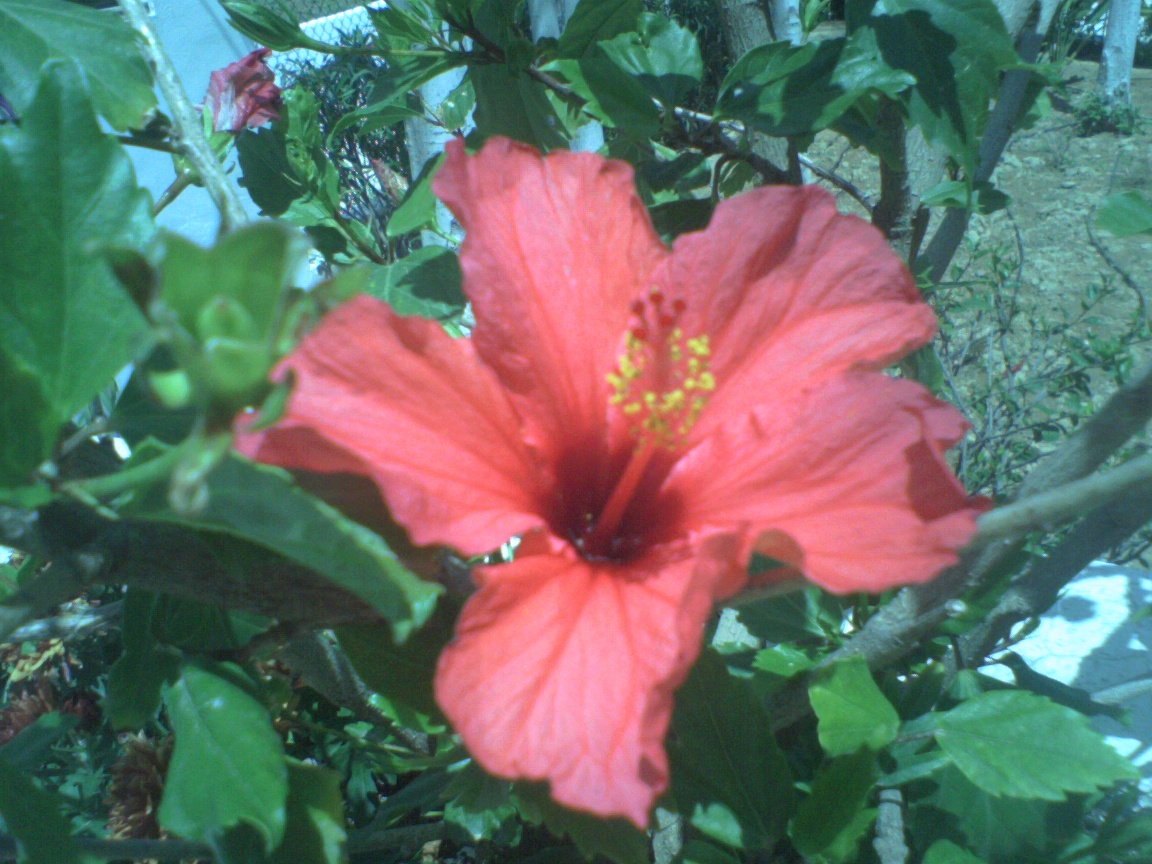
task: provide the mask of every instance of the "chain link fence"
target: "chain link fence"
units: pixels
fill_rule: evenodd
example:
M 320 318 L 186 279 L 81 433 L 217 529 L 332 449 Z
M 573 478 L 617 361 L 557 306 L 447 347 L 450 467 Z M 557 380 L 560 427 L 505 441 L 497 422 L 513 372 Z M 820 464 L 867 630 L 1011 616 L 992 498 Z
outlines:
M 369 23 L 363 10 L 364 0 L 257 0 L 274 11 L 287 9 L 291 11 L 302 24 L 302 29 L 313 38 L 338 45 L 354 31 L 368 29 Z

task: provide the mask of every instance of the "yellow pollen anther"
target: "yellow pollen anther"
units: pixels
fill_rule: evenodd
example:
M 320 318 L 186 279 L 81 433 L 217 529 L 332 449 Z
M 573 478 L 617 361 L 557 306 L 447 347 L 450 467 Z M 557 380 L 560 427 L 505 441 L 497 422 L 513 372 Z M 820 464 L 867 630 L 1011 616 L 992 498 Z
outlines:
M 623 414 L 633 420 L 633 431 L 640 446 L 651 445 L 671 448 L 680 444 L 697 420 L 716 384 L 710 365 L 711 351 L 709 337 L 705 335 L 688 338 L 676 322 L 686 307 L 682 300 L 676 300 L 669 306 L 659 292 L 652 291 L 647 301 L 637 301 L 633 307 L 638 322 L 627 333 L 616 371 L 606 377 L 611 387 L 610 404 L 619 406 Z M 654 316 L 646 314 L 650 303 Z

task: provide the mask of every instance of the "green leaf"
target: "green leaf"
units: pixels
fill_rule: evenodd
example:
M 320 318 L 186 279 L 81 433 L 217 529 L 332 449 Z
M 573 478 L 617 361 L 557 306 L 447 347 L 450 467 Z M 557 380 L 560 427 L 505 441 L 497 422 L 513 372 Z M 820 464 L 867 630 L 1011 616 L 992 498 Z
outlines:
M 285 835 L 285 806 L 288 794 L 288 775 L 281 741 L 264 706 L 234 682 L 193 664 L 185 664 L 174 684 L 165 688 L 164 700 L 176 739 L 158 817 L 162 826 L 177 835 L 206 842 L 217 842 L 225 830 L 244 821 L 260 831 L 266 853 L 279 846 Z
M 387 619 L 401 640 L 428 618 L 442 589 L 438 585 L 418 579 L 397 558 L 382 538 L 300 489 L 284 470 L 253 463 L 232 453 L 207 478 L 209 503 L 197 516 L 178 514 L 170 508 L 165 489 L 158 485 L 125 508 L 126 515 L 219 532 L 256 543 L 316 571 L 336 585 L 362 599 Z
M 133 587 L 127 594 L 122 635 L 123 655 L 111 666 L 103 708 L 106 717 L 113 728 L 119 730 L 140 728 L 154 718 L 160 706 L 163 686 L 176 678 L 179 670 L 179 661 L 175 654 L 161 649 L 151 631 L 154 595 Z
M 684 844 L 682 856 L 683 864 L 740 864 L 741 859 L 722 848 L 703 840 L 693 839 Z
M 907 73 L 890 69 L 880 58 L 867 32 L 847 39 L 834 39 L 794 46 L 786 42 L 776 42 L 754 48 L 739 59 L 722 83 L 716 109 L 717 116 L 739 119 L 768 134 L 775 136 L 803 136 L 829 127 L 868 92 L 896 94 L 910 86 L 915 80 Z
M 268 864 L 343 864 L 347 859 L 345 851 L 346 838 L 344 802 L 340 787 L 340 776 L 332 771 L 292 759 L 287 759 L 288 776 L 287 819 L 283 841 L 270 858 Z
M 1152 202 L 1136 191 L 1132 190 L 1107 197 L 1097 211 L 1096 221 L 1099 228 L 1109 232 L 1118 237 L 1123 237 L 1139 234 L 1152 233 Z
M 20 861 L 24 864 L 81 864 L 82 858 L 75 845 L 69 823 L 62 814 L 58 797 L 43 790 L 4 759 L 0 759 L 0 813 L 10 833 L 14 835 L 21 850 Z
M 955 767 L 948 767 L 937 776 L 938 789 L 927 801 L 936 809 L 930 811 L 929 821 L 934 825 L 940 821 L 940 810 L 955 815 L 969 848 L 980 857 L 992 861 L 1014 862 L 1024 857 L 1025 850 L 1042 850 L 1047 843 L 1046 816 L 1050 805 L 1042 801 L 989 795 L 971 783 Z
M 511 800 L 511 782 L 489 776 L 474 761 L 470 761 L 457 775 L 445 792 L 444 819 L 448 822 L 462 828 L 473 841 L 491 840 L 516 816 L 516 809 Z
M 288 157 L 285 138 L 281 131 L 273 127 L 263 127 L 259 129 L 244 129 L 236 139 L 236 149 L 241 171 L 239 182 L 248 192 L 253 201 L 260 209 L 262 215 L 279 216 L 285 213 L 295 200 L 308 194 L 308 187 L 297 176 Z
M 513 800 L 522 817 L 532 824 L 543 825 L 557 837 L 567 836 L 587 859 L 602 856 L 618 864 L 649 864 L 649 841 L 645 832 L 639 830 L 630 822 L 621 818 L 603 819 L 586 813 L 569 810 L 551 800 L 545 783 L 516 782 L 513 787 Z
M 24 728 L 6 744 L 0 747 L 0 758 L 18 771 L 33 773 L 43 768 L 48 754 L 53 744 L 79 724 L 79 718 L 73 714 L 62 714 L 56 710 L 38 717 L 31 725 Z
M 132 165 L 122 146 L 101 132 L 78 67 L 70 61 L 52 60 L 42 68 L 39 88 L 20 125 L 8 124 L 0 128 L 0 220 L 0 267 L 5 285 L 0 295 L 0 341 L 11 360 L 40 377 L 44 398 L 62 423 L 88 404 L 136 354 L 147 337 L 144 319 L 100 253 L 108 246 L 140 247 L 153 234 L 150 195 L 136 186 Z
M 643 10 L 642 0 L 581 0 L 566 23 L 557 45 L 558 56 L 566 58 L 580 58 L 595 44 L 635 29 L 639 17 Z
M 277 14 L 273 10 L 262 4 L 237 0 L 221 0 L 221 4 L 228 15 L 232 26 L 238 31 L 259 44 L 277 51 L 287 51 L 297 47 L 307 46 L 310 41 L 301 30 L 295 16 L 289 13 L 289 17 Z
M 438 320 L 449 319 L 461 313 L 466 303 L 462 288 L 462 275 L 457 255 L 452 250 L 439 246 L 428 246 L 417 250 L 393 264 L 371 267 L 368 292 L 386 302 L 398 313 L 407 316 L 415 315 Z
M 986 864 L 982 859 L 948 840 L 939 840 L 932 844 L 924 855 L 923 864 Z
M 668 747 L 673 777 L 672 789 L 680 809 L 698 829 L 714 839 L 749 851 L 770 849 L 781 836 L 795 804 L 790 769 L 772 734 L 769 719 L 762 705 L 744 684 L 730 675 L 719 656 L 706 649 L 677 695 Z
M 562 124 L 542 85 L 524 75 L 513 76 L 504 63 L 470 67 L 469 74 L 472 79 L 476 97 L 474 117 L 477 137 L 484 138 L 500 135 L 530 144 L 544 151 L 563 148 L 566 143 Z
M 445 130 L 457 130 L 462 128 L 466 122 L 475 105 L 475 92 L 471 77 L 467 75 L 444 99 L 438 107 L 437 113 Z
M 900 725 L 900 719 L 895 709 L 876 685 L 862 656 L 854 656 L 819 671 L 809 689 L 810 700 L 819 721 L 818 734 L 821 745 L 829 756 L 847 755 L 865 747 L 877 752 L 895 739 Z
M 986 123 L 989 103 L 998 86 L 1000 70 L 1019 62 L 1002 17 L 992 0 L 881 0 L 872 7 L 872 15 L 862 23 L 874 32 L 880 55 L 890 68 L 908 73 L 916 80 L 904 99 L 912 121 L 921 128 L 929 142 L 943 141 L 955 159 L 971 171 L 975 160 L 975 148 Z M 857 5 L 868 6 L 865 0 Z
M 840 599 L 816 588 L 810 588 L 743 604 L 738 609 L 738 618 L 755 637 L 775 643 L 794 642 L 801 644 L 826 641 L 833 633 L 838 633 L 841 619 L 839 612 Z
M 390 217 L 385 229 L 387 237 L 392 238 L 435 225 L 437 217 L 437 200 L 432 189 L 432 181 L 444 161 L 442 153 L 427 162 L 399 205 Z
M 625 33 L 598 44 L 603 53 L 629 75 L 634 77 L 650 95 L 669 108 L 681 103 L 702 79 L 704 69 L 699 46 L 694 34 L 666 16 L 649 13 L 639 15 L 637 32 Z
M 84 71 L 96 110 L 117 130 L 142 127 L 157 105 L 150 70 L 138 48 L 136 33 L 120 16 L 59 0 L 0 0 L 0 90 L 21 116 L 32 104 L 41 67 L 50 58 L 72 58 Z
M 389 59 L 387 68 L 377 78 L 369 98 L 369 105 L 343 118 L 334 128 L 332 134 L 339 134 L 343 129 L 385 107 L 401 101 L 415 89 L 443 73 L 465 64 L 466 58 L 461 55 L 444 53 L 439 51 L 428 51 L 400 56 L 393 56 Z
M 921 198 L 921 203 L 927 206 L 943 206 L 951 208 L 970 209 L 985 215 L 1005 208 L 1011 202 L 1009 196 L 986 181 L 972 185 L 964 180 L 950 180 L 941 182 L 927 191 Z
M 0 402 L 0 486 L 18 486 L 30 482 L 33 471 L 51 455 L 61 419 L 47 401 L 38 377 L 17 363 L 0 346 L 0 393 L 4 394 Z
M 809 794 L 798 807 L 790 829 L 790 835 L 798 851 L 806 858 L 817 856 L 834 846 L 845 833 L 851 835 L 854 829 L 859 827 L 864 807 L 875 780 L 875 757 L 866 749 L 856 753 L 831 760 L 816 776 Z
M 439 602 L 430 620 L 400 645 L 396 644 L 387 630 L 379 625 L 360 625 L 344 627 L 337 631 L 337 637 L 343 650 L 364 682 L 388 703 L 385 711 L 398 723 L 409 728 L 425 728 L 427 724 L 405 712 L 413 709 L 440 722 L 444 718 L 433 695 L 433 680 L 440 653 L 452 638 L 457 609 L 448 598 Z
M 782 643 L 759 651 L 756 655 L 752 665 L 757 669 L 782 678 L 790 678 L 809 669 L 814 665 L 814 661 L 802 651 L 787 643 Z
M 942 749 L 971 782 L 990 794 L 1058 801 L 1070 792 L 1090 792 L 1139 775 L 1135 768 L 1089 727 L 1087 718 L 1046 698 L 1020 691 L 996 691 L 975 696 L 938 718 L 935 737 Z
M 682 199 L 659 204 L 649 208 L 653 224 L 658 233 L 668 241 L 684 233 L 704 230 L 708 225 L 716 203 L 710 198 L 702 199 Z
M 660 133 L 660 113 L 658 107 L 638 80 L 606 56 L 600 46 L 595 46 L 580 60 L 563 59 L 555 61 L 544 67 L 545 71 L 558 72 L 576 94 L 586 101 L 583 110 L 607 126 L 620 129 L 632 140 L 642 144 Z

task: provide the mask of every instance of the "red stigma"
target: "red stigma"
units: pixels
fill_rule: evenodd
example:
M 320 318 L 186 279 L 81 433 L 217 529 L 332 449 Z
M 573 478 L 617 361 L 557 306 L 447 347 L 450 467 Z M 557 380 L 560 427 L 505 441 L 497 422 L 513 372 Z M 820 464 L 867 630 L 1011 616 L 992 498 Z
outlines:
M 669 329 L 675 324 L 675 317 L 668 315 L 661 315 L 659 318 L 659 324 L 662 329 Z
M 665 300 L 663 293 L 657 290 L 653 290 L 649 296 L 651 301 L 654 305 L 658 306 Z
M 646 341 L 649 335 L 647 329 L 641 326 L 637 326 L 632 329 L 631 334 L 636 340 L 642 342 Z
M 681 298 L 678 298 L 673 302 L 672 307 L 674 314 L 679 315 L 685 311 L 687 307 L 686 301 Z
M 637 300 L 632 304 L 631 309 L 632 314 L 638 317 L 640 317 L 644 315 L 646 308 L 645 304 L 643 300 Z

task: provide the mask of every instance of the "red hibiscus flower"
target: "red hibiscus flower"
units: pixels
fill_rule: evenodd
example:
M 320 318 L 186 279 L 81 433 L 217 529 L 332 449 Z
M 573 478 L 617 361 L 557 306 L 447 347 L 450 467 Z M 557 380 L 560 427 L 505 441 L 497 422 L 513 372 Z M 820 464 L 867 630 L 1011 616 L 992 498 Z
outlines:
M 211 111 L 214 131 L 238 133 L 247 127 L 257 127 L 265 123 L 279 119 L 281 104 L 281 88 L 276 85 L 274 73 L 264 61 L 272 53 L 270 49 L 264 48 L 252 52 L 240 60 L 211 74 L 206 107 Z
M 960 415 L 913 382 L 889 378 L 879 370 L 931 339 L 936 322 L 901 262 L 871 225 L 838 213 L 831 196 L 816 188 L 763 188 L 719 204 L 708 229 L 663 246 L 635 190 L 630 166 L 589 154 L 538 152 L 495 138 L 473 157 L 455 140 L 434 186 L 467 231 L 460 258 L 477 325 L 471 339 L 452 339 L 433 321 L 400 317 L 374 298 L 359 297 L 329 315 L 283 364 L 297 379 L 286 417 L 270 432 L 243 442 L 245 451 L 285 466 L 370 475 L 416 544 L 445 544 L 467 555 L 489 552 L 516 534 L 524 537 L 512 563 L 476 568 L 476 585 L 436 672 L 436 697 L 476 760 L 499 777 L 549 779 L 553 796 L 565 805 L 645 826 L 653 803 L 669 782 L 664 740 L 675 691 L 701 650 L 702 632 L 714 602 L 745 587 L 748 558 L 757 549 L 832 591 L 873 591 L 932 578 L 971 537 L 981 504 L 967 497 L 941 456 L 967 428 Z

